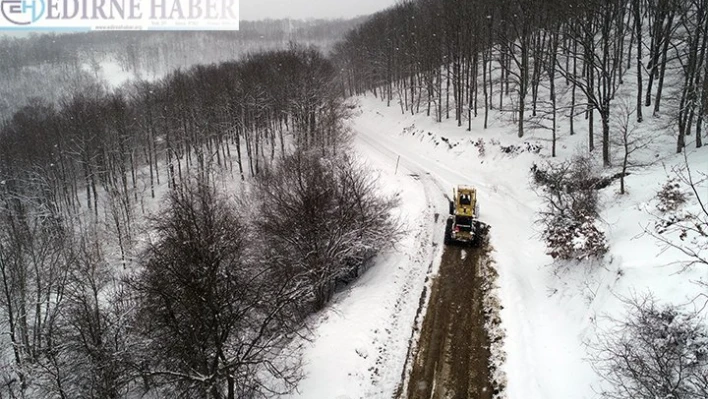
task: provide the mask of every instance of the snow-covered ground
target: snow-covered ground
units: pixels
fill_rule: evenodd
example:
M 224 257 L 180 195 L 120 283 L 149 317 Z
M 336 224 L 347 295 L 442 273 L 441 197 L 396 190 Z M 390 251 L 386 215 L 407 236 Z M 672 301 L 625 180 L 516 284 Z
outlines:
M 491 225 L 491 243 L 499 279 L 506 358 L 503 368 L 508 380 L 507 398 L 542 399 L 593 398 L 600 380 L 587 361 L 585 342 L 608 320 L 603 316 L 620 316 L 624 311 L 623 299 L 650 291 L 662 302 L 688 304 L 701 290 L 692 282 L 704 276 L 695 268 L 679 274 L 682 265 L 671 263 L 682 259 L 678 251 L 666 251 L 650 236 L 643 234 L 656 206 L 655 195 L 668 178 L 672 166 L 684 162 L 681 156 L 671 156 L 671 141 L 658 145 L 666 159 L 627 178 L 629 195 L 619 196 L 617 184 L 602 191 L 601 216 L 611 250 L 602 261 L 584 264 L 562 265 L 553 262 L 540 239 L 540 227 L 536 222 L 536 212 L 544 205 L 530 185 L 530 165 L 551 159 L 547 130 L 529 131 L 524 139 L 516 138 L 516 127 L 494 112 L 488 130 L 481 129 L 481 114 L 469 133 L 453 121 L 437 123 L 424 115 L 411 116 L 372 97 L 359 98 L 361 112 L 351 124 L 356 133 L 356 150 L 380 175 L 387 192 L 400 192 L 402 203 L 400 212 L 409 229 L 406 238 L 393 250 L 378 259 L 374 267 L 345 292 L 339 295 L 329 309 L 315 317 L 314 341 L 305 348 L 307 376 L 295 398 L 391 398 L 404 370 L 407 346 L 416 322 L 415 316 L 431 259 L 439 262 L 440 247 L 431 245 L 442 237 L 442 226 L 434 221 L 434 212 L 445 213 L 444 193 L 459 183 L 478 186 L 481 219 Z M 588 140 L 581 126 L 576 136 L 562 135 L 559 141 L 559 159 L 568 158 Z M 708 170 L 708 154 L 705 149 L 690 155 L 695 170 Z M 501 147 L 512 145 L 532 149 L 506 152 Z M 537 154 L 527 143 L 542 146 Z M 651 117 L 644 124 L 655 130 Z M 479 140 L 484 140 L 484 151 L 480 151 Z M 429 273 L 436 273 L 434 261 Z
M 558 266 L 545 252 L 535 214 L 544 205 L 530 185 L 530 165 L 550 160 L 549 131 L 529 129 L 523 139 L 516 138 L 516 127 L 502 113 L 491 112 L 489 129 L 482 129 L 483 110 L 473 122 L 471 132 L 457 126 L 453 119 L 439 124 L 426 115 L 402 115 L 397 104 L 390 107 L 374 97 L 359 98 L 361 112 L 351 123 L 356 134 L 355 149 L 364 163 L 379 175 L 385 193 L 398 193 L 401 203 L 398 212 L 407 234 L 393 249 L 380 256 L 362 278 L 337 296 L 329 307 L 313 317 L 311 341 L 304 344 L 304 378 L 293 398 L 332 399 L 391 398 L 404 377 L 408 352 L 424 311 L 425 288 L 439 264 L 443 231 L 442 217 L 435 221 L 435 214 L 447 214 L 445 195 L 458 183 L 478 186 L 481 219 L 491 225 L 492 254 L 499 277 L 502 325 L 505 330 L 503 371 L 507 377 L 506 396 L 511 399 L 593 399 L 600 379 L 588 364 L 585 343 L 607 320 L 604 316 L 620 316 L 624 311 L 623 299 L 651 291 L 659 301 L 686 305 L 698 295 L 700 287 L 692 283 L 706 276 L 696 267 L 680 274 L 682 254 L 664 249 L 651 237 L 642 233 L 652 221 L 650 212 L 656 212 L 656 193 L 671 175 L 671 168 L 684 162 L 681 156 L 671 156 L 674 144 L 665 119 L 658 120 L 647 116 L 640 133 L 657 135 L 655 150 L 664 158 L 648 169 L 634 172 L 627 180 L 629 195 L 619 196 L 617 184 L 601 192 L 601 214 L 610 249 L 602 262 Z M 576 119 L 577 136 L 568 136 L 567 120 L 561 121 L 558 146 L 559 159 L 567 158 L 587 145 L 586 122 L 580 117 Z M 115 65 L 104 65 L 104 72 L 114 87 L 131 78 Z M 708 171 L 708 148 L 690 154 L 695 170 Z M 631 98 L 633 87 L 628 84 L 617 97 Z M 522 150 L 507 152 L 501 149 L 515 144 Z M 528 144 L 542 147 L 538 153 L 529 150 Z

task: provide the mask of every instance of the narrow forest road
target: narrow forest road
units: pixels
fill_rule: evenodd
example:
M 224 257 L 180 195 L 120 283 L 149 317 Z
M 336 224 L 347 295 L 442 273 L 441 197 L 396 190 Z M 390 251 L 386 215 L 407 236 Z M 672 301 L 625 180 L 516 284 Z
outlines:
M 488 366 L 489 352 L 488 336 L 484 326 L 485 322 L 482 303 L 483 293 L 481 270 L 484 265 L 487 255 L 486 247 L 474 248 L 445 247 L 438 275 L 434 278 L 429 301 L 411 373 L 407 391 L 400 396 L 411 399 L 461 399 L 465 398 L 492 399 L 492 390 Z
M 489 254 L 488 245 L 484 244 L 479 248 L 444 246 L 442 242 L 448 206 L 447 194 L 452 191 L 454 185 L 468 183 L 468 178 L 423 154 L 416 153 L 397 145 L 393 137 L 360 130 L 356 134 L 356 144 L 387 158 L 398 165 L 397 170 L 421 181 L 425 189 L 426 199 L 435 212 L 433 245 L 443 251 L 439 266 L 428 271 L 433 284 L 427 292 L 427 298 L 421 298 L 421 307 L 426 306 L 423 322 L 418 343 L 413 342 L 408 361 L 409 367 L 405 370 L 398 398 L 451 399 L 474 398 L 483 399 L 492 398 L 493 392 L 489 368 L 489 341 L 483 311 L 483 280 L 481 272 L 487 261 Z

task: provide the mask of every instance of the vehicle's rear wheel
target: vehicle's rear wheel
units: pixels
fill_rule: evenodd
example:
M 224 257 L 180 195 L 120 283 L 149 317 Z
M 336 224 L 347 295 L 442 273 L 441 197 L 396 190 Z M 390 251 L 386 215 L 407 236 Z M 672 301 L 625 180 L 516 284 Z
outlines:
M 452 242 L 452 227 L 453 221 L 449 218 L 446 223 L 445 233 L 444 238 L 444 244 L 449 246 Z
M 479 247 L 483 244 L 488 233 L 488 226 L 480 221 L 475 221 L 474 226 L 474 235 L 473 239 L 471 243 L 473 247 Z

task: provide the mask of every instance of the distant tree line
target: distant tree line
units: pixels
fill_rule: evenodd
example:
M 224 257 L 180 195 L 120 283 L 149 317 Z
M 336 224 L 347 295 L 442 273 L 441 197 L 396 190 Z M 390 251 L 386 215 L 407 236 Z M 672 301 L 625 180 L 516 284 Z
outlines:
M 290 43 L 317 46 L 325 53 L 353 27 L 360 23 L 363 18 L 347 20 L 283 20 L 241 21 L 239 31 L 205 32 L 96 32 L 61 34 L 33 34 L 28 37 L 5 37 L 0 34 L 0 120 L 8 119 L 16 111 L 34 97 L 41 97 L 55 104 L 65 95 L 79 91 L 92 84 L 102 84 L 104 77 L 116 85 L 111 74 L 116 74 L 116 67 L 122 69 L 125 78 L 158 80 L 177 68 L 186 69 L 194 65 L 240 60 L 255 52 L 287 49 Z
M 595 151 L 595 129 L 601 133 L 602 160 L 606 166 L 612 162 L 610 150 L 613 102 L 621 84 L 628 79 L 636 79 L 636 118 L 640 123 L 648 110 L 655 116 L 667 115 L 676 129 L 676 149 L 680 153 L 687 144 L 687 137 L 693 135 L 696 147 L 703 146 L 704 118 L 708 105 L 708 88 L 706 50 L 708 46 L 708 3 L 704 0 L 592 0 L 588 1 L 510 0 L 487 2 L 472 0 L 408 0 L 377 14 L 348 34 L 345 40 L 337 45 L 334 56 L 340 69 L 347 94 L 373 93 L 390 103 L 400 102 L 402 112 L 425 112 L 439 120 L 453 118 L 461 125 L 483 113 L 486 129 L 490 110 L 498 109 L 512 114 L 520 137 L 524 135 L 528 124 L 550 130 L 553 142 L 552 155 L 556 155 L 556 137 L 560 134 L 557 121 L 561 115 L 570 119 L 569 134 L 574 134 L 580 118 L 584 119 L 588 129 L 588 150 Z M 570 107 L 558 106 L 559 96 L 565 96 Z M 667 84 L 669 76 L 679 76 L 678 81 Z
M 26 67 L 35 67 L 46 64 L 55 66 L 88 63 L 96 59 L 100 61 L 115 59 L 130 62 L 129 55 L 148 61 L 156 52 L 168 65 L 158 65 L 165 70 L 190 66 L 197 63 L 218 62 L 238 58 L 254 51 L 285 48 L 291 41 L 306 45 L 315 45 L 326 51 L 352 28 L 362 22 L 363 17 L 347 20 L 314 20 L 308 21 L 285 19 L 277 20 L 241 21 L 238 31 L 129 32 L 88 32 L 64 34 L 38 34 L 27 37 L 0 37 L 0 72 L 4 74 L 16 74 Z M 126 63 L 126 67 L 135 67 Z M 141 62 L 139 66 L 147 66 Z

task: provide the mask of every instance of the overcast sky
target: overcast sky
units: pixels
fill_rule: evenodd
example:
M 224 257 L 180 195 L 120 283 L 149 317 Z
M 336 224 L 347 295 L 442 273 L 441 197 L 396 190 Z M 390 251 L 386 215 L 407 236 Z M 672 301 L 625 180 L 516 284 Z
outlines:
M 319 18 L 347 18 L 374 13 L 395 4 L 398 0 L 240 0 L 240 19 L 245 20 L 253 20 L 270 18 L 277 19 L 289 17 L 296 19 Z
M 400 0 L 240 0 L 240 20 L 274 19 L 291 18 L 295 19 L 348 18 L 371 14 L 396 4 Z M 24 37 L 30 34 L 26 32 L 8 32 L 0 30 L 0 36 L 5 35 Z

